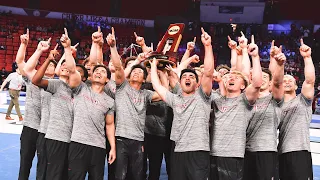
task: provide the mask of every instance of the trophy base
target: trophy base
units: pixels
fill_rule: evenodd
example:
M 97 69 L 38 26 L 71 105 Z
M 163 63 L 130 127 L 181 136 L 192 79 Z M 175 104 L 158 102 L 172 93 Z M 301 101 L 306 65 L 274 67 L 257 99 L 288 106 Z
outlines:
M 167 65 L 170 65 L 175 68 L 176 67 L 177 57 L 175 56 L 170 55 L 156 54 L 150 54 L 152 55 L 148 57 L 144 62 L 144 66 L 149 68 L 151 67 L 150 64 L 150 60 L 151 62 L 154 58 L 158 60 L 158 64 L 157 68 L 159 69 L 163 69 L 166 68 Z

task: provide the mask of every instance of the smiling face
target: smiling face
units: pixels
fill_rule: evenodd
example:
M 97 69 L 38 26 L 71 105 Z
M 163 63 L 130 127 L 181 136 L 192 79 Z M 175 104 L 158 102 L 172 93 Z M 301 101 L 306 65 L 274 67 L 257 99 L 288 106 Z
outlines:
M 237 73 L 231 73 L 227 76 L 226 77 L 226 88 L 228 92 L 241 92 L 241 90 L 245 89 L 245 84 L 244 80 L 245 81 L 241 75 Z
M 99 67 L 95 69 L 92 75 L 92 82 L 94 82 L 99 83 L 104 85 L 106 83 L 107 79 L 107 72 L 106 68 L 102 67 Z
M 283 80 L 284 92 L 288 94 L 294 93 L 297 88 L 296 81 L 294 77 L 290 75 L 285 75 Z
M 129 79 L 130 82 L 136 82 L 143 83 L 144 81 L 144 70 L 140 68 L 135 68 L 131 71 Z
M 69 72 L 67 68 L 65 61 L 61 66 L 60 69 L 60 76 L 69 76 Z
M 45 75 L 48 76 L 54 76 L 55 72 L 55 64 L 52 62 L 50 62 L 45 72 Z
M 262 72 L 262 85 L 260 89 L 260 91 L 263 91 L 268 89 L 269 90 L 271 83 L 270 79 L 270 75 L 268 73 Z
M 196 89 L 198 85 L 195 74 L 191 72 L 186 72 L 182 74 L 180 82 L 181 83 L 181 87 L 184 93 L 188 94 L 193 93 Z

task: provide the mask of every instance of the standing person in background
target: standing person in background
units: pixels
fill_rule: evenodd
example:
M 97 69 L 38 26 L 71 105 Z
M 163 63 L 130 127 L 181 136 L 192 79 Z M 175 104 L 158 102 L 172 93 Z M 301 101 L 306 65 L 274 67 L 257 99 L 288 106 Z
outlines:
M 10 74 L 9 75 L 2 84 L 0 90 L 1 92 L 5 86 L 9 81 L 10 83 L 9 88 L 9 92 L 11 99 L 10 104 L 7 111 L 5 119 L 8 120 L 12 120 L 14 119 L 10 117 L 13 106 L 15 106 L 15 109 L 19 117 L 19 120 L 22 121 L 23 119 L 22 115 L 20 111 L 19 101 L 18 101 L 20 93 L 21 88 L 24 83 L 23 82 L 22 76 L 19 70 L 16 71 L 18 72 L 14 72 Z

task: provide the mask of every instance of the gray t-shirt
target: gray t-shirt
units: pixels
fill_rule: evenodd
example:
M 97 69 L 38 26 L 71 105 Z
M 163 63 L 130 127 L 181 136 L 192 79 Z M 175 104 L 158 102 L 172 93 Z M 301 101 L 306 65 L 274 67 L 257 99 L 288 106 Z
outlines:
M 116 84 L 114 80 L 109 80 L 109 82 L 105 85 L 104 92 L 109 96 L 114 99 L 115 99 L 116 88 Z
M 278 102 L 273 98 L 272 94 L 268 94 L 270 95 L 257 99 L 253 109 L 253 115 L 249 122 L 249 124 L 246 133 L 247 140 L 246 145 L 246 150 L 251 152 L 266 151 L 272 151 L 277 152 L 277 130 L 280 120 L 280 116 L 281 108 L 283 101 Z
M 291 100 L 283 104 L 279 128 L 279 139 L 278 150 L 280 154 L 289 152 L 306 150 L 310 152 L 310 136 L 309 131 L 310 123 L 312 119 L 312 100 L 308 100 L 306 97 L 300 94 L 298 96 Z
M 183 96 L 179 94 L 174 94 L 168 91 L 167 90 L 166 97 L 166 101 L 169 106 L 172 107 L 174 116 L 172 126 L 171 135 L 170 139 L 176 142 L 175 148 L 174 152 L 200 151 L 210 151 L 209 142 L 209 124 L 211 105 L 210 100 L 210 96 L 207 96 L 203 91 L 201 85 L 192 96 Z
M 73 97 L 72 99 L 73 94 L 72 90 L 68 84 L 59 79 L 48 79 L 48 86 L 46 90 L 47 91 L 53 94 L 51 98 L 50 111 L 50 117 L 45 138 L 69 143 L 70 141 L 73 123 L 74 116 L 73 111 Z
M 139 141 L 144 141 L 144 131 L 146 115 L 146 109 L 147 103 L 150 103 L 154 92 L 147 90 L 137 90 L 131 87 L 128 81 L 126 79 L 121 85 L 117 86 L 117 89 L 115 97 L 116 111 L 116 136 L 122 137 Z
M 84 83 L 81 83 L 79 87 L 75 93 L 74 102 L 74 119 L 72 133 L 71 137 L 71 141 L 80 143 L 101 148 L 106 149 L 106 133 L 105 129 L 106 123 L 106 115 L 109 114 L 113 115 L 114 111 L 114 100 L 110 97 L 103 91 L 100 95 L 92 90 L 91 87 Z
M 24 118 L 23 125 L 31 128 L 34 129 L 38 130 L 40 125 L 41 117 L 41 99 L 40 88 L 31 83 L 31 80 L 24 76 L 23 76 L 26 86 L 26 95 L 25 110 L 25 114 Z
M 52 94 L 51 93 L 46 91 L 43 89 L 41 89 L 41 119 L 40 126 L 38 131 L 41 133 L 47 134 L 46 133 L 49 121 L 50 115 L 50 110 L 51 98 Z
M 246 130 L 248 122 L 252 115 L 251 111 L 253 106 L 250 105 L 244 93 L 243 93 L 236 97 L 232 98 L 228 98 L 221 96 L 220 98 L 214 99 L 213 103 L 214 115 L 211 134 L 212 142 L 212 146 L 210 154 L 213 156 L 228 157 L 237 157 L 244 158 L 246 139 Z

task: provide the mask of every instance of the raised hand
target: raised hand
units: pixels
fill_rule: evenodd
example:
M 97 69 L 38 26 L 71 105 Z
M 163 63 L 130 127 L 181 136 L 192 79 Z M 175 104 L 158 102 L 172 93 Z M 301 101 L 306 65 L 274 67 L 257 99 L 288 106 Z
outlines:
M 251 37 L 251 42 L 248 47 L 248 53 L 250 56 L 255 57 L 259 56 L 259 55 L 258 51 L 259 53 L 258 47 L 255 43 L 253 34 Z
M 197 63 L 200 62 L 199 56 L 197 55 L 192 55 L 194 56 L 190 57 L 191 58 L 191 62 L 193 63 Z
M 92 42 L 95 43 L 96 43 L 102 46 L 104 41 L 103 40 L 103 32 L 102 34 L 101 29 L 99 25 L 98 27 L 98 31 L 94 32 L 92 35 Z
M 151 63 L 150 62 L 151 68 L 154 67 L 157 69 L 158 62 L 159 61 L 155 58 L 154 57 Z
M 187 43 L 187 50 L 191 51 L 194 50 L 195 47 L 196 37 L 194 37 L 193 41 Z
M 48 59 L 53 60 L 54 60 L 57 55 L 59 55 L 59 52 L 57 51 L 58 43 L 57 43 L 54 49 L 50 51 L 48 58 Z
M 201 40 L 204 46 L 211 46 L 211 37 L 207 32 L 206 33 L 202 27 L 201 28 L 201 33 L 202 31 Z
M 50 47 L 51 38 L 50 38 L 46 41 L 40 41 L 37 47 L 37 50 L 39 50 L 43 52 L 48 50 Z
M 277 55 L 282 52 L 282 48 L 281 45 L 279 49 L 276 45 L 275 47 L 274 42 L 276 41 L 273 40 L 271 44 L 270 52 L 270 56 L 273 58 Z M 281 51 L 280 49 L 281 47 Z
M 219 83 L 222 79 L 221 74 L 217 71 L 214 70 L 213 76 L 213 80 Z
M 64 28 L 64 32 L 65 32 L 60 39 L 60 41 L 63 47 L 66 48 L 70 47 L 71 45 L 71 41 L 69 37 L 68 36 L 68 32 L 66 28 Z
M 231 39 L 229 35 L 228 37 L 228 45 L 231 50 L 233 50 L 237 48 L 237 42 Z
M 80 44 L 78 42 L 76 45 L 72 46 L 71 47 L 71 51 L 73 55 L 76 55 L 77 50 L 77 46 Z
M 304 44 L 303 39 L 300 39 L 300 41 L 301 45 L 299 51 L 300 49 L 300 53 L 303 58 L 311 57 L 311 48 L 308 46 Z
M 115 47 L 116 43 L 115 32 L 113 26 L 111 29 L 111 32 L 112 30 L 111 34 L 109 33 L 106 39 L 107 43 L 110 47 Z
M 144 60 L 148 57 L 149 53 L 140 53 L 137 58 L 139 61 L 140 62 L 144 61 Z
M 282 46 L 280 46 L 279 51 L 279 53 L 274 56 L 275 59 L 279 65 L 283 65 L 284 64 L 286 60 L 286 56 L 285 56 L 283 52 L 282 54 Z
M 239 46 L 243 49 L 248 47 L 248 40 L 245 36 L 241 30 L 241 37 L 238 38 Z
M 238 56 L 241 55 L 242 55 L 242 49 L 239 45 L 238 47 L 237 45 L 236 50 Z
M 140 46 L 141 46 L 141 47 L 145 45 L 145 41 L 143 37 L 139 36 L 138 36 L 136 32 L 134 32 L 134 35 L 136 39 L 136 43 Z
M 29 30 L 27 27 L 27 31 L 26 34 L 21 35 L 20 38 L 21 44 L 23 44 L 27 45 L 29 40 Z

